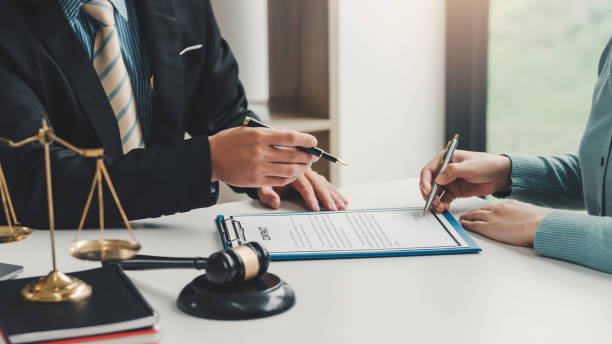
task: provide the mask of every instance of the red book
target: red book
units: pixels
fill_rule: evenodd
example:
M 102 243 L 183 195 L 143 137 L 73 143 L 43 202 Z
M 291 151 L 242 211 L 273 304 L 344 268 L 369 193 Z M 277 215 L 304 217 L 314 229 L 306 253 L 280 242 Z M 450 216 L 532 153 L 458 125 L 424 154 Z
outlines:
M 133 344 L 158 343 L 159 339 L 159 333 L 156 328 L 152 327 L 151 328 L 132 331 L 119 332 L 107 334 L 83 337 L 74 338 L 51 341 L 41 342 L 37 344 L 76 344 L 83 343 L 106 344 Z

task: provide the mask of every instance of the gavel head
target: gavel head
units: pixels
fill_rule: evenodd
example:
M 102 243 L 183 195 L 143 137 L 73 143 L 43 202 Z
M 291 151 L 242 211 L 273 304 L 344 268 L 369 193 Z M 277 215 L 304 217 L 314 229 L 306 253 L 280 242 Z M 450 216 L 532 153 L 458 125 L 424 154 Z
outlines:
M 206 279 L 210 282 L 219 285 L 235 285 L 262 275 L 268 270 L 270 258 L 268 251 L 257 242 L 250 242 L 243 245 L 212 254 L 207 260 L 206 265 Z

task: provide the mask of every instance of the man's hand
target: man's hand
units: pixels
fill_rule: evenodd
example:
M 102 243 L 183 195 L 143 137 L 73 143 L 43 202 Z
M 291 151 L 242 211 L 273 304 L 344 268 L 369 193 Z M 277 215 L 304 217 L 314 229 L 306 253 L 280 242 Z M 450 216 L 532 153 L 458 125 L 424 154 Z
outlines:
M 212 168 L 212 181 L 222 181 L 228 184 L 240 187 L 282 186 L 294 181 L 306 172 L 317 158 L 307 153 L 297 150 L 294 146 L 315 147 L 317 143 L 316 138 L 311 135 L 287 130 L 262 128 L 239 128 L 226 129 L 209 138 Z
M 435 182 L 443 186 L 445 193 L 441 198 L 436 195 L 431 207 L 438 212 L 442 212 L 448 210 L 452 201 L 459 197 L 482 196 L 506 190 L 510 182 L 510 159 L 504 156 L 485 153 L 457 150 L 452 157 L 452 161 L 441 174 L 435 178 Z M 439 162 L 444 152 L 441 152 L 422 169 L 420 179 L 420 188 L 423 198 L 427 199 L 431 191 L 435 176 L 438 172 Z
M 275 209 L 279 207 L 282 199 L 280 198 L 297 192 L 303 198 L 308 208 L 313 211 L 320 211 L 320 203 L 325 209 L 332 210 L 345 210 L 348 204 L 348 200 L 343 196 L 339 192 L 333 185 L 326 180 L 326 178 L 313 171 L 309 168 L 304 175 L 301 176 L 291 183 L 285 186 L 279 187 L 263 187 L 258 190 L 259 199 L 262 204 L 271 208 Z
M 533 246 L 536 231 L 539 225 L 547 214 L 545 211 L 518 201 L 511 200 L 504 203 L 466 212 L 460 216 L 460 221 L 463 227 L 474 232 L 481 234 L 494 240 L 514 245 L 523 246 Z

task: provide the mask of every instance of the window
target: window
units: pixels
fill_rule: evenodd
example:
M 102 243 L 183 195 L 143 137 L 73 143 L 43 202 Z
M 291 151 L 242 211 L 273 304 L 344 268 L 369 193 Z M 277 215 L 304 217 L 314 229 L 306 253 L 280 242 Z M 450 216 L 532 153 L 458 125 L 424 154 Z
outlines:
M 612 33 L 612 2 L 607 0 L 572 1 L 556 0 L 489 0 L 489 19 L 486 147 L 488 151 L 498 153 L 504 152 L 532 154 L 556 154 L 577 150 L 581 135 L 589 115 L 592 93 L 596 79 L 597 65 L 601 52 Z

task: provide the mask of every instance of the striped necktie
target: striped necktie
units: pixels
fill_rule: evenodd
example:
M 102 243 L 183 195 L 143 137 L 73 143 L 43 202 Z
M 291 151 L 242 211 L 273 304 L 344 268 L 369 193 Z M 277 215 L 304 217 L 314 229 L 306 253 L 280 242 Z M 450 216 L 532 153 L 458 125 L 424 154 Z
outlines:
M 129 76 L 123 60 L 120 45 L 120 41 L 115 23 L 114 10 L 113 5 L 107 0 L 92 0 L 82 5 L 83 10 L 100 24 L 100 28 L 95 36 L 93 48 L 93 65 L 105 91 L 117 120 L 124 154 L 135 148 L 144 147 L 144 143 L 142 131 L 137 114 L 136 104 Z

